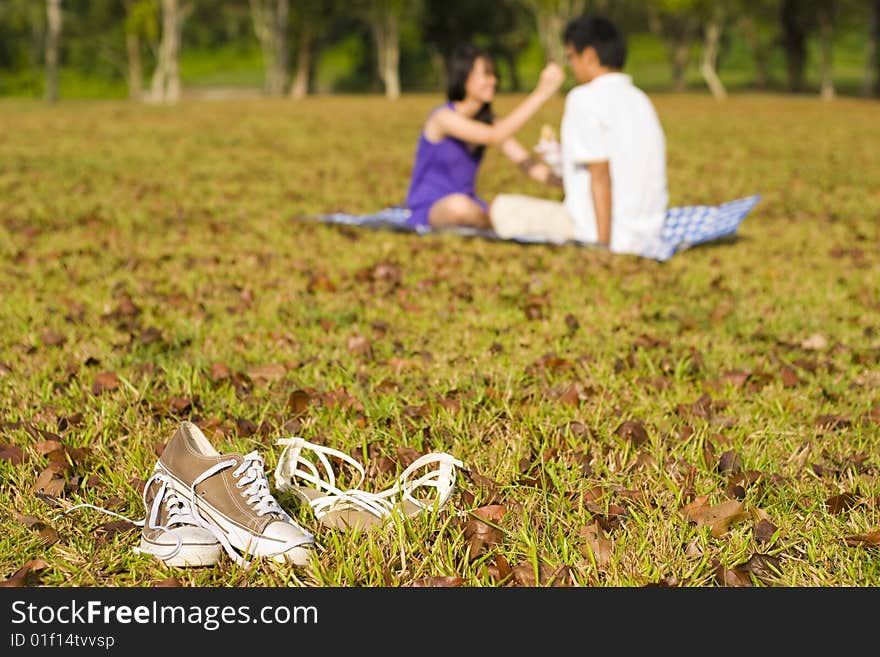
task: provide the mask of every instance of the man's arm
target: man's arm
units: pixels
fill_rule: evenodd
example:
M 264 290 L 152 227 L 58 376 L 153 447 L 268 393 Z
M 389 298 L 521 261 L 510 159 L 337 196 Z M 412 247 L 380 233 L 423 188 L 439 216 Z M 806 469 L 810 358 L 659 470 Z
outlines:
M 597 225 L 597 236 L 598 242 L 606 246 L 610 246 L 611 232 L 611 213 L 612 203 L 610 165 L 608 160 L 596 162 L 590 162 L 588 166 L 591 176 L 591 193 Z
M 501 143 L 500 150 L 527 175 L 534 180 L 553 186 L 562 187 L 562 180 L 553 173 L 549 166 L 538 158 L 533 156 L 519 141 L 512 137 Z

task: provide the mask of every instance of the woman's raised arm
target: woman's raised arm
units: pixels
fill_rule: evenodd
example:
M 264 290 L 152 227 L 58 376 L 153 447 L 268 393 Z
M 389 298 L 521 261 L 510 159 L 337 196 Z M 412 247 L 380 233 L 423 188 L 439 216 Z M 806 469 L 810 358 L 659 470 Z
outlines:
M 546 101 L 554 95 L 563 83 L 565 76 L 564 71 L 556 63 L 550 63 L 543 70 L 535 89 L 510 113 L 490 125 L 462 115 L 450 109 L 442 109 L 433 114 L 428 122 L 434 124 L 426 127 L 432 132 L 439 132 L 470 143 L 490 145 L 498 145 L 508 139 L 528 121 Z

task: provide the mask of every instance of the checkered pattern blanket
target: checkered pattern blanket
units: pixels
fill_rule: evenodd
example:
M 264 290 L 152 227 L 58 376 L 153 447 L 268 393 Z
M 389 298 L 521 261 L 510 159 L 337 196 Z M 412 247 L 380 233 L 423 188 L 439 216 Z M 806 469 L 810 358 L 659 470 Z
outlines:
M 663 226 L 656 242 L 648 247 L 638 255 L 660 261 L 666 261 L 676 253 L 693 246 L 735 234 L 740 224 L 760 199 L 760 195 L 753 195 L 714 206 L 703 205 L 674 207 L 668 208 Z M 442 232 L 453 232 L 461 235 L 503 240 L 492 231 L 465 227 L 434 229 L 429 227 L 413 228 L 405 224 L 410 214 L 406 207 L 392 206 L 370 214 L 352 214 L 339 212 L 308 217 L 310 219 L 325 223 L 350 225 L 423 234 Z M 545 243 L 541 238 L 514 239 L 508 241 L 527 243 Z M 590 243 L 578 243 L 589 247 Z

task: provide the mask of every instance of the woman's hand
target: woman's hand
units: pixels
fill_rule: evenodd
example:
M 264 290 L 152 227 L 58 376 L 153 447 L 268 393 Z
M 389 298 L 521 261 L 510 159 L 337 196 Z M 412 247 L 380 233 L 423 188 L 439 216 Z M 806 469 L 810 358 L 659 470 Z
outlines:
M 565 72 L 558 64 L 551 62 L 545 66 L 540 75 L 536 90 L 549 97 L 556 93 L 563 83 L 565 79 Z

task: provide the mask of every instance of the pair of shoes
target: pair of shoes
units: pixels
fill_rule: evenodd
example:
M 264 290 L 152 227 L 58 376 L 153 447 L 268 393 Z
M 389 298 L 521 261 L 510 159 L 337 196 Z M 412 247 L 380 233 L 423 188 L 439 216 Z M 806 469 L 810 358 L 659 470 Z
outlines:
M 247 557 L 269 558 L 277 562 L 303 566 L 308 564 L 315 540 L 313 535 L 297 523 L 279 504 L 271 492 L 265 472 L 263 458 L 255 450 L 247 454 L 221 454 L 215 450 L 199 428 L 193 423 L 184 421 L 166 445 L 153 472 L 169 480 L 177 495 L 184 500 L 197 524 L 193 529 L 206 527 L 235 562 L 245 567 L 251 565 Z
M 195 424 L 184 421 L 169 440 L 144 488 L 143 499 L 147 514 L 143 520 L 133 521 L 111 511 L 88 504 L 75 505 L 64 513 L 80 507 L 90 507 L 124 519 L 142 527 L 142 537 L 138 552 L 150 554 L 171 566 L 202 566 L 216 563 L 224 550 L 239 566 L 250 567 L 252 558 L 269 558 L 277 562 L 303 566 L 308 564 L 315 540 L 312 534 L 296 523 L 271 494 L 262 457 L 255 451 L 248 454 L 219 454 Z
M 456 469 L 464 467 L 462 462 L 447 453 L 437 452 L 426 454 L 418 458 L 403 471 L 393 485 L 386 490 L 376 493 L 360 489 L 366 476 L 363 466 L 349 455 L 337 450 L 309 442 L 299 437 L 280 439 L 275 443 L 284 446 L 274 472 L 275 487 L 280 491 L 290 491 L 310 506 L 319 522 L 326 527 L 341 529 L 357 528 L 370 529 L 381 525 L 396 516 L 412 517 L 421 512 L 442 509 L 455 489 Z M 353 487 L 343 490 L 336 485 L 338 479 L 330 458 L 340 461 L 351 470 L 345 473 L 357 478 Z M 436 466 L 418 477 L 413 476 L 432 465 Z

